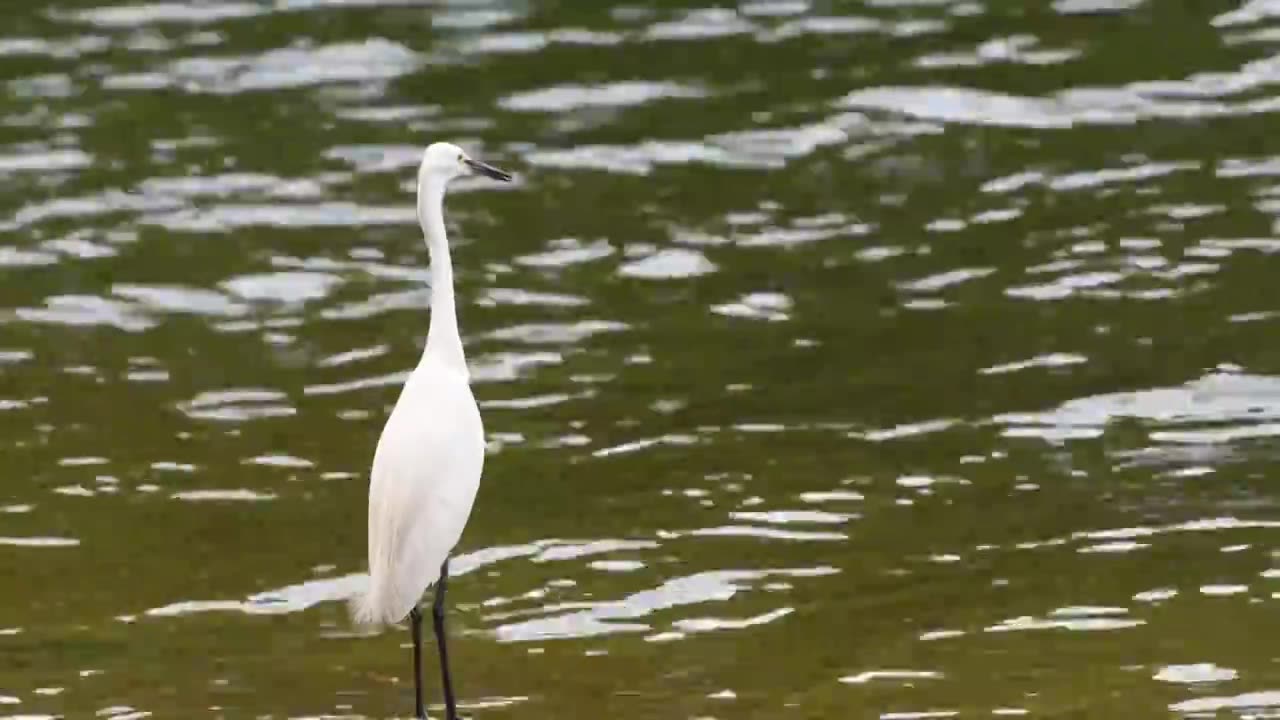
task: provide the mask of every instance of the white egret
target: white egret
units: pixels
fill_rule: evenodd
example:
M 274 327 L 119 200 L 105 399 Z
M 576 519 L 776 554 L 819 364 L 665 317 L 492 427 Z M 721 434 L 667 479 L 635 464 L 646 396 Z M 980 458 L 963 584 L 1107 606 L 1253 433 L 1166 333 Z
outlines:
M 462 174 L 473 173 L 508 182 L 510 174 L 475 160 L 453 144 L 438 142 L 426 147 L 417 177 L 417 215 L 428 245 L 431 272 L 430 321 L 425 348 L 385 424 L 374 454 L 370 478 L 368 514 L 368 557 L 370 581 L 367 590 L 351 600 L 351 612 L 357 624 L 397 623 L 409 615 L 413 645 L 416 717 L 425 718 L 421 677 L 421 598 L 432 584 L 437 585 L 432 610 L 448 720 L 458 720 L 446 649 L 444 607 L 449 555 L 459 540 L 469 516 L 480 481 L 485 449 L 482 421 L 472 392 L 456 315 L 452 268 L 443 215 L 443 200 L 448 182 Z

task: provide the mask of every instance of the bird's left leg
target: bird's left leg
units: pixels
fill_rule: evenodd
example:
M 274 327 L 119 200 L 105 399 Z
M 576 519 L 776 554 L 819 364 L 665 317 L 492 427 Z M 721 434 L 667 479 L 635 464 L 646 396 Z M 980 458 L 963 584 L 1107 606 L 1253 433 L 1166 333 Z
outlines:
M 415 717 L 424 720 L 428 719 L 424 707 L 421 664 L 421 642 L 422 614 L 416 605 L 410 611 L 411 630 L 413 645 L 413 655 L 415 698 Z
M 433 626 L 437 641 L 446 708 L 446 720 L 458 720 L 448 660 L 444 622 L 444 608 L 448 570 L 448 560 L 446 559 L 442 566 L 436 590 L 433 606 Z

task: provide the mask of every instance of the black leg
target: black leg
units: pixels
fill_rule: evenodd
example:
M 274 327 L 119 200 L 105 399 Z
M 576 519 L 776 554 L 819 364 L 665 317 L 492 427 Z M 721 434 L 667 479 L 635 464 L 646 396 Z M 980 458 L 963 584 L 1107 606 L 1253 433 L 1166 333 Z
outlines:
M 448 661 L 444 620 L 444 607 L 448 569 L 448 559 L 442 566 L 437 585 L 433 607 L 433 615 L 434 631 L 437 639 L 447 715 L 445 720 L 458 720 Z
M 423 720 L 427 718 L 423 700 L 421 643 L 422 614 L 416 605 L 410 612 L 411 629 L 413 644 L 414 677 L 415 695 L 415 717 Z

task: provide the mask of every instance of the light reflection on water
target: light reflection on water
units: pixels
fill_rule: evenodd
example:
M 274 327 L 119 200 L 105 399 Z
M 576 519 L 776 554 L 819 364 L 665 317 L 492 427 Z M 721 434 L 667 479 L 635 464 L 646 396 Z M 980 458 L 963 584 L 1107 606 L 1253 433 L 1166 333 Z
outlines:
M 462 182 L 449 197 L 462 322 L 491 449 L 483 493 L 453 568 L 460 683 L 469 713 L 545 716 L 848 716 L 851 709 L 885 718 L 1064 714 L 1274 715 L 1279 678 L 1264 642 L 1277 598 L 1270 441 L 1280 424 L 1269 296 L 1280 164 L 1269 148 L 1280 12 L 1258 0 L 1173 14 L 1151 2 L 1070 0 L 1021 9 L 980 2 L 743 2 L 732 8 L 310 0 L 35 5 L 16 11 L 0 49 L 0 317 L 0 469 L 0 571 L 24 588 L 1 602 L 0 715 L 192 716 L 377 717 L 406 709 L 404 632 L 352 633 L 341 602 L 362 584 L 364 477 L 378 430 L 426 334 L 429 275 L 411 204 L 412 171 L 424 143 L 447 136 L 518 174 L 511 188 Z

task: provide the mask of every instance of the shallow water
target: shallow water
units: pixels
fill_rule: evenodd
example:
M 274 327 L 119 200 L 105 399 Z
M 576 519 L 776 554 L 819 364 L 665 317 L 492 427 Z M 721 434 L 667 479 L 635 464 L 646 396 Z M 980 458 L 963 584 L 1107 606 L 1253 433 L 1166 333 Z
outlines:
M 427 256 L 412 211 L 413 170 L 423 144 L 449 138 L 520 177 L 512 187 L 462 182 L 449 195 L 462 324 L 491 443 L 485 478 L 451 584 L 455 674 L 467 715 L 488 718 L 1279 717 L 1280 515 L 1274 491 L 1280 418 L 1279 304 L 1271 296 L 1280 210 L 1280 3 L 1270 0 L 1195 4 L 1110 0 L 1009 3 L 936 0 L 766 1 L 714 8 L 671 2 L 618 4 L 387 0 L 243 0 L 100 4 L 71 0 L 10 7 L 0 45 L 0 717 L 385 717 L 412 709 L 406 632 L 353 633 L 342 600 L 363 582 L 365 473 L 382 423 L 427 331 Z

